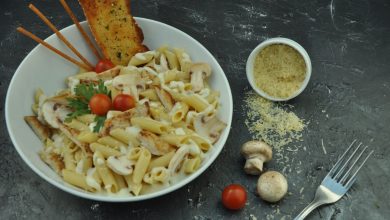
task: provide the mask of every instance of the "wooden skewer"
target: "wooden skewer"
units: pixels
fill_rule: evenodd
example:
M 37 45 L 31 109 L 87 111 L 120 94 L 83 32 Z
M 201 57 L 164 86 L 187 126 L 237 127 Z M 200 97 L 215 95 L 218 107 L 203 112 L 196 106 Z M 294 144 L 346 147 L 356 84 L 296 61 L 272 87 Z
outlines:
M 68 47 L 70 49 L 89 67 L 88 69 L 93 69 L 93 65 L 92 64 L 88 62 L 88 60 L 81 55 L 72 45 L 57 29 L 39 10 L 32 4 L 30 4 L 29 7 L 32 11 L 46 23 L 49 27 Z
M 73 63 L 81 68 L 88 70 L 91 70 L 91 68 L 85 64 L 80 62 L 65 54 L 59 50 L 55 48 L 35 35 L 21 27 L 19 27 L 18 26 L 17 31 L 32 39 L 41 44 L 50 50 L 67 60 Z
M 66 2 L 66 0 L 60 0 L 60 2 L 78 29 L 86 42 L 92 50 L 95 55 L 99 60 L 102 59 L 101 55 L 99 54 L 98 50 L 92 42 L 91 40 L 85 31 L 81 26 L 78 20 L 72 11 L 69 6 Z

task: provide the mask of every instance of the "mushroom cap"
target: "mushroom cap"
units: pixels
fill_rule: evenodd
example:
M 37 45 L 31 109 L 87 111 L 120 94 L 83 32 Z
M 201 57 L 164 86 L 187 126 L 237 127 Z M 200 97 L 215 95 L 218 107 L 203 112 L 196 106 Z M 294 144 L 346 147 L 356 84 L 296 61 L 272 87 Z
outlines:
M 207 77 L 211 75 L 211 68 L 209 64 L 207 63 L 196 63 L 192 64 L 192 65 L 190 69 L 190 72 L 191 74 L 197 72 L 203 72 L 201 73 L 206 74 L 202 77 Z
M 258 180 L 257 187 L 257 191 L 260 197 L 264 200 L 270 202 L 276 202 L 283 198 L 286 194 L 288 189 L 288 184 L 286 178 L 280 173 L 276 171 L 267 171 L 260 176 Z
M 250 141 L 249 141 L 244 144 L 243 145 L 241 151 L 242 154 L 246 159 L 254 157 L 261 156 L 264 162 L 270 161 L 272 158 L 272 148 L 267 144 L 261 141 L 257 141 L 254 140 Z

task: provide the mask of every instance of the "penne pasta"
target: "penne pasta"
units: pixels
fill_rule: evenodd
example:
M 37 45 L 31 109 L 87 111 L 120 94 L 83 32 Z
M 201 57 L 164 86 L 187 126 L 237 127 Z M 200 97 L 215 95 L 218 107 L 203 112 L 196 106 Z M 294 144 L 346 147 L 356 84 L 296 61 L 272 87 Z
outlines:
M 211 147 L 212 145 L 207 139 L 203 138 L 200 136 L 196 134 L 191 135 L 190 137 L 200 148 L 201 149 L 204 151 L 208 151 Z
M 142 148 L 138 147 L 137 147 L 130 149 L 130 150 L 128 154 L 128 158 L 131 160 L 138 160 L 138 158 L 139 158 L 142 151 Z
M 124 176 L 124 178 L 128 186 L 129 191 L 134 195 L 137 196 L 139 195 L 142 189 L 142 183 L 135 183 L 133 180 L 133 174 L 129 175 Z
M 182 100 L 183 102 L 187 104 L 193 108 L 198 112 L 201 112 L 205 110 L 209 105 L 209 103 L 203 98 L 197 94 L 193 94 L 193 95 L 184 96 Z
M 104 188 L 108 191 L 112 193 L 115 193 L 119 191 L 119 187 L 116 181 L 113 173 L 106 165 L 106 163 L 102 153 L 98 151 L 94 153 L 93 158 L 93 162 L 96 168 L 96 170 L 104 185 Z
M 110 147 L 95 142 L 95 143 L 90 144 L 90 148 L 92 151 L 93 152 L 101 152 L 105 159 L 111 156 L 119 156 L 121 154 L 120 151 L 114 149 Z
M 170 162 L 175 153 L 175 151 L 172 151 L 168 153 L 156 158 L 152 160 L 151 161 L 149 165 L 148 170 L 150 170 L 156 167 L 168 167 L 168 166 Z
M 135 167 L 133 173 L 133 182 L 137 184 L 141 183 L 142 179 L 146 172 L 150 162 L 151 158 L 151 154 L 147 149 L 143 148 L 135 165 Z
M 178 59 L 180 66 L 180 70 L 184 72 L 186 74 L 188 74 L 188 78 L 190 78 L 189 75 L 190 68 L 192 64 L 192 62 L 188 54 L 184 52 L 184 49 L 174 48 L 174 52 L 176 56 Z
M 78 140 L 82 142 L 88 143 L 92 143 L 97 141 L 99 138 L 97 134 L 89 131 L 82 131 L 77 137 Z
M 189 174 L 194 172 L 199 168 L 201 161 L 200 157 L 197 157 L 193 158 L 188 158 L 184 161 L 183 168 L 184 172 Z
M 70 184 L 81 188 L 88 191 L 95 191 L 92 187 L 88 186 L 87 182 L 86 181 L 86 177 L 82 174 L 77 173 L 73 171 L 65 169 L 64 169 L 61 171 L 63 179 Z
M 178 147 L 183 144 L 187 141 L 189 137 L 188 135 L 183 135 L 169 134 L 165 134 L 161 136 L 161 139 L 165 141 L 170 144 Z
M 118 174 L 114 172 L 111 173 L 113 174 L 116 184 L 117 182 L 118 187 L 118 191 L 122 189 L 128 188 L 127 187 L 127 185 L 125 180 L 123 176 Z
M 89 124 L 94 122 L 95 116 L 96 115 L 90 114 L 87 114 L 79 116 L 78 115 L 77 120 L 79 120 L 81 122 L 86 123 L 84 124 Z
M 154 120 L 150 118 L 144 117 L 132 117 L 131 120 L 132 125 L 139 126 L 140 128 L 154 133 L 161 134 L 168 132 L 170 128 L 169 127 L 169 126 L 159 121 Z
M 119 149 L 121 146 L 126 145 L 123 142 L 119 141 L 114 138 L 110 136 L 105 136 L 103 137 L 98 139 L 97 142 L 103 145 L 105 145 L 111 147 L 115 149 Z
M 70 122 L 68 123 L 64 123 L 67 125 L 71 128 L 81 131 L 89 130 L 89 129 L 88 125 L 85 124 L 80 121 L 76 120 L 78 119 L 74 119 Z
M 139 93 L 141 97 L 147 98 L 152 101 L 157 101 L 159 100 L 156 93 L 154 89 L 147 89 L 143 91 L 142 91 Z
M 178 65 L 180 65 L 176 55 L 172 52 L 167 49 L 168 50 L 164 50 L 163 53 L 166 56 L 168 63 L 170 69 L 177 69 L 181 66 Z
M 170 118 L 172 123 L 177 123 L 183 120 L 185 117 L 189 109 L 189 107 L 186 103 L 180 102 L 176 102 L 170 113 L 169 112 Z

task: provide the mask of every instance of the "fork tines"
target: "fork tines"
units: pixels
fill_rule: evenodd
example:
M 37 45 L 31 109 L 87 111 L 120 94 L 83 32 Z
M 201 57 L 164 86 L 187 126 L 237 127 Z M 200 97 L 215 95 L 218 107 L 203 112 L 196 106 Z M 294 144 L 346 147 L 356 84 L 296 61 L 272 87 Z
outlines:
M 360 142 L 356 147 L 357 140 L 355 139 L 339 159 L 330 171 L 328 175 L 337 182 L 344 186 L 349 187 L 353 184 L 356 179 L 357 174 L 371 155 L 374 151 L 372 150 L 367 153 L 368 146 L 361 147 L 364 145 Z M 367 155 L 363 158 L 363 154 Z

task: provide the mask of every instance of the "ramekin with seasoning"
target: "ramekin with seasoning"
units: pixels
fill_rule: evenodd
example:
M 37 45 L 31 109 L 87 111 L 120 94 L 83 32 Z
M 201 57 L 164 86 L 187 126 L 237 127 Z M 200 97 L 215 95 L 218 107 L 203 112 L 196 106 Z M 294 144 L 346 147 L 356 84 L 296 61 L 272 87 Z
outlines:
M 252 88 L 261 96 L 272 101 L 286 101 L 296 97 L 305 89 L 310 79 L 312 68 L 310 59 L 308 54 L 303 47 L 296 42 L 290 39 L 277 37 L 269 39 L 261 43 L 253 50 L 248 58 L 246 65 L 246 72 L 248 80 Z

